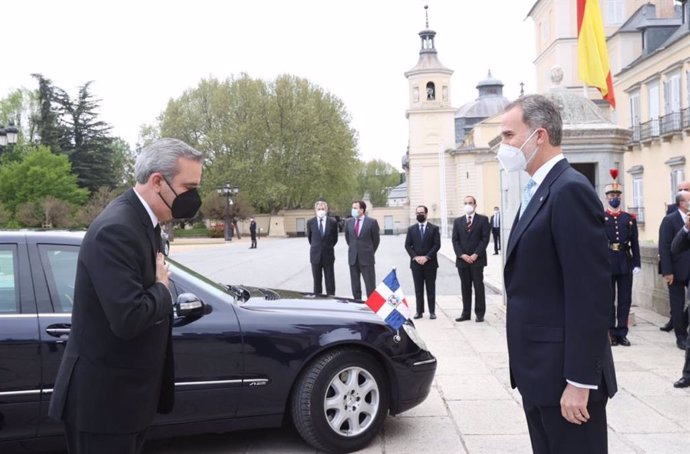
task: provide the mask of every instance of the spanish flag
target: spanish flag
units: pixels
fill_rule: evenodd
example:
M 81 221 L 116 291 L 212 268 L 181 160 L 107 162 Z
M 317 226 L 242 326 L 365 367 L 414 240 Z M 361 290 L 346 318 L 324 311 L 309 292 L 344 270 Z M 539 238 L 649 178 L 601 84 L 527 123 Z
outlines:
M 597 87 L 601 93 L 603 98 L 608 101 L 611 106 L 615 109 L 615 100 L 606 42 L 606 37 L 604 33 L 602 18 L 599 5 L 599 0 L 577 0 L 578 40 L 579 72 L 580 79 L 586 84 Z

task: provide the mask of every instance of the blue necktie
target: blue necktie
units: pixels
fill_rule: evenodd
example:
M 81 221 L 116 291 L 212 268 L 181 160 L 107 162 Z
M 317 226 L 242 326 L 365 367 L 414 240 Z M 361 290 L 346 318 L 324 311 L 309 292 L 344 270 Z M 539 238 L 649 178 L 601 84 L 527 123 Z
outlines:
M 323 237 L 325 233 L 323 219 L 322 217 L 319 221 L 320 223 L 320 229 L 321 237 Z
M 522 198 L 522 202 L 520 214 L 520 218 L 523 215 L 532 197 L 532 190 L 537 184 L 531 177 L 527 184 L 523 190 Z

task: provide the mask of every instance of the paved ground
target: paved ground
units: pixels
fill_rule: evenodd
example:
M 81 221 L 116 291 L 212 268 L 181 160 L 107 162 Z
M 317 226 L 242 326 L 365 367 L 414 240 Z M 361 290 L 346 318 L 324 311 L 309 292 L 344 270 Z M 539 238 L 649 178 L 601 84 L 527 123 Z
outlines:
M 395 418 L 388 418 L 381 435 L 364 453 L 466 453 L 475 454 L 530 453 L 529 439 L 518 393 L 509 388 L 503 298 L 500 293 L 488 292 L 486 323 L 478 324 L 473 321 L 457 323 L 452 320 L 460 314 L 459 281 L 451 260 L 443 258 L 439 272 L 439 304 L 437 320 L 422 319 L 416 323 L 430 349 L 438 357 L 439 365 L 430 397 L 418 407 Z M 629 337 L 634 346 L 613 348 L 620 391 L 609 403 L 609 453 L 614 454 L 666 454 L 687 453 L 690 446 L 690 390 L 676 390 L 671 385 L 679 377 L 684 353 L 675 347 L 673 335 L 657 330 L 666 318 L 646 310 L 633 308 L 637 325 L 632 328 Z M 231 244 L 195 245 L 174 244 L 172 255 L 184 263 L 220 281 L 309 290 L 311 283 L 305 239 L 261 240 L 257 250 L 248 250 L 249 243 L 244 238 Z M 277 430 L 255 431 L 181 438 L 148 445 L 145 452 L 160 454 L 223 453 L 314 453 L 291 428 Z M 405 237 L 384 237 L 377 258 L 377 278 L 392 266 L 397 266 L 402 286 L 412 301 L 413 287 L 402 245 Z M 349 277 L 345 264 L 345 246 L 342 240 L 337 249 L 337 294 L 349 294 Z M 500 256 L 491 256 L 486 272 L 487 285 L 499 290 L 502 286 Z M 452 258 L 450 242 L 445 241 L 442 252 Z

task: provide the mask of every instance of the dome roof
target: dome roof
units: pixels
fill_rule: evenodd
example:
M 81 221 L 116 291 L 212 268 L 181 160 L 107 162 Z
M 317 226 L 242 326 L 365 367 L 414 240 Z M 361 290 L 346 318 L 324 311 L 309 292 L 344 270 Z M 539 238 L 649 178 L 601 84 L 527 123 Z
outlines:
M 612 124 L 603 114 L 600 108 L 591 100 L 581 95 L 569 91 L 560 86 L 563 76 L 563 72 L 560 67 L 556 66 L 551 69 L 551 79 L 554 86 L 544 95 L 558 106 L 561 112 L 561 116 L 564 124 Z
M 479 95 L 477 99 L 460 107 L 456 112 L 455 118 L 486 118 L 491 117 L 503 111 L 510 101 L 502 95 L 502 90 L 503 84 L 500 80 L 493 78 L 489 69 L 487 78 L 479 82 L 476 87 L 478 90 Z

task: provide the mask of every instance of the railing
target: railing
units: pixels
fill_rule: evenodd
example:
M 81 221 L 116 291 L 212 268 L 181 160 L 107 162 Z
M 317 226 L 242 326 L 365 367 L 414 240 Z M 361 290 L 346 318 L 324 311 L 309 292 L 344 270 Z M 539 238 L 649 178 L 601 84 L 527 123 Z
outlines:
M 681 117 L 682 128 L 685 129 L 690 128 L 690 108 L 686 108 L 681 111 Z
M 640 124 L 640 140 L 643 141 L 648 140 L 659 137 L 660 128 L 659 127 L 659 118 L 655 118 Z
M 660 118 L 661 126 L 661 135 L 666 135 L 676 133 L 681 131 L 681 112 L 672 112 L 666 115 L 665 115 Z
M 644 215 L 644 207 L 628 207 L 628 212 L 636 217 L 637 223 L 640 224 L 644 224 L 645 220 Z
M 631 143 L 638 143 L 640 142 L 641 128 L 639 123 L 637 124 L 630 127 L 630 128 L 632 132 L 631 141 Z

